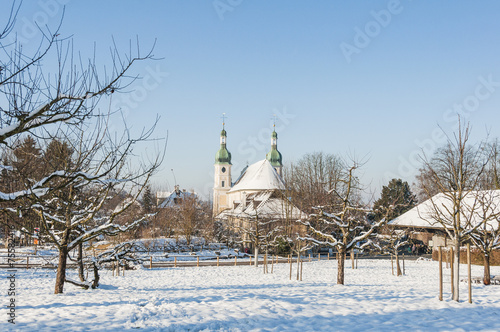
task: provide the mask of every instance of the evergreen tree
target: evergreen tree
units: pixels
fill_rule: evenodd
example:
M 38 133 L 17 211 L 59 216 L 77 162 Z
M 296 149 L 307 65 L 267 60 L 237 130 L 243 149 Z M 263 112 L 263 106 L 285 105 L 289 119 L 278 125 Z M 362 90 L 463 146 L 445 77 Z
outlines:
M 416 196 L 411 192 L 410 187 L 406 181 L 404 182 L 400 179 L 392 179 L 387 186 L 383 186 L 381 196 L 377 201 L 375 201 L 373 209 L 375 214 L 375 220 L 379 221 L 385 218 L 388 222 L 409 210 L 415 206 L 417 202 Z
M 149 184 L 145 187 L 142 199 L 142 205 L 146 213 L 151 213 L 153 210 L 156 204 L 155 203 L 155 198 L 152 192 L 151 187 Z

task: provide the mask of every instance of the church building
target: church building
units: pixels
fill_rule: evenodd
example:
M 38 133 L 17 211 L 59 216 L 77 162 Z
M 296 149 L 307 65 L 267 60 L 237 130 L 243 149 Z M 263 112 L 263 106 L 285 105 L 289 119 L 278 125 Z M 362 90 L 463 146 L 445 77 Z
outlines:
M 231 167 L 231 154 L 227 148 L 227 133 L 223 126 L 220 137 L 220 147 L 215 157 L 214 191 L 213 196 L 213 213 L 216 219 L 236 222 L 240 222 L 246 218 L 268 218 L 284 220 L 299 219 L 306 216 L 286 198 L 286 187 L 282 178 L 283 170 L 282 155 L 278 150 L 277 143 L 278 135 L 274 129 L 271 136 L 271 148 L 264 159 L 246 167 L 236 181 L 232 182 Z

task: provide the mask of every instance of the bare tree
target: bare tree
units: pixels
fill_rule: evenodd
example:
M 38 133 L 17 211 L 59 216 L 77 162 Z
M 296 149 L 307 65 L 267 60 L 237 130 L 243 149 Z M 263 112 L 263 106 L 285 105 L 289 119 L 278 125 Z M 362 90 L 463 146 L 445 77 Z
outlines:
M 59 188 L 43 195 L 32 195 L 30 208 L 34 210 L 40 218 L 44 235 L 50 242 L 55 244 L 59 251 L 59 260 L 56 280 L 55 293 L 62 293 L 66 275 L 66 266 L 69 253 L 75 248 L 79 248 L 79 261 L 81 261 L 81 250 L 83 244 L 100 236 L 113 236 L 132 229 L 150 218 L 150 214 L 143 214 L 136 219 L 123 223 L 118 223 L 118 218 L 135 204 L 153 173 L 160 165 L 162 158 L 161 154 L 156 155 L 148 164 L 132 167 L 129 162 L 134 154 L 133 147 L 148 139 L 153 131 L 147 131 L 134 140 L 126 133 L 120 141 L 115 141 L 110 138 L 105 128 L 98 126 L 92 136 L 86 139 L 88 128 L 81 129 L 79 135 L 74 135 L 71 141 L 68 136 L 66 142 L 70 142 L 73 151 L 70 162 L 65 163 L 65 168 L 60 170 L 62 176 L 52 179 L 48 183 L 51 188 Z M 134 194 L 107 214 L 103 208 L 113 193 L 117 193 L 126 190 Z M 58 182 L 66 182 L 69 177 L 73 179 L 71 183 L 61 186 Z M 70 132 L 75 134 L 75 127 Z
M 476 208 L 471 211 L 467 211 L 468 214 L 472 214 L 472 219 L 475 220 L 470 237 L 475 246 L 482 252 L 483 256 L 484 273 L 483 282 L 486 286 L 491 283 L 490 262 L 491 253 L 495 250 L 500 248 L 500 190 L 489 190 L 485 191 L 480 191 L 469 193 L 474 195 L 475 204 L 472 205 Z
M 335 188 L 341 174 L 343 165 L 341 159 L 334 155 L 321 152 L 314 152 L 316 153 L 307 154 L 295 163 L 284 168 L 284 179 L 287 186 L 287 195 L 292 198 L 292 202 L 302 211 L 307 213 L 311 212 L 311 207 L 331 204 L 332 195 L 329 195 L 329 191 Z
M 41 140 L 53 138 L 53 129 L 60 125 L 67 126 L 80 125 L 98 113 L 97 106 L 101 100 L 121 91 L 135 79 L 127 74 L 135 62 L 153 58 L 150 50 L 143 55 L 138 49 L 122 55 L 115 47 L 111 48 L 111 66 L 104 72 L 99 70 L 95 57 L 85 62 L 74 55 L 72 40 L 60 36 L 59 27 L 54 31 L 40 29 L 42 36 L 38 49 L 31 54 L 25 54 L 22 44 L 16 41 L 5 43 L 6 38 L 12 31 L 20 5 L 14 3 L 7 22 L 0 34 L 0 144 L 3 152 L 9 151 L 24 135 L 29 133 Z M 65 176 L 69 181 L 59 183 L 65 185 L 74 180 L 74 176 L 58 170 L 33 183 L 27 188 L 11 192 L 0 192 L 0 201 L 13 201 L 25 196 L 42 195 L 53 189 L 49 184 L 54 178 Z M 55 73 L 46 73 L 44 63 L 49 60 L 57 60 L 58 67 Z M 10 170 L 10 166 L 0 165 L 0 169 Z
M 473 220 L 473 214 L 465 212 L 475 210 L 476 200 L 472 206 L 465 204 L 465 198 L 477 189 L 490 158 L 484 154 L 484 143 L 476 147 L 469 142 L 470 136 L 470 125 L 463 126 L 459 118 L 459 129 L 452 137 L 448 137 L 446 145 L 435 153 L 431 159 L 423 155 L 423 171 L 427 174 L 430 180 L 422 184 L 422 188 L 431 198 L 429 199 L 432 211 L 431 216 L 422 216 L 423 218 L 432 219 L 434 223 L 442 225 L 444 230 L 453 241 L 454 253 L 454 258 L 453 300 L 459 301 L 459 282 L 460 246 L 466 240 L 474 227 Z M 439 189 L 440 195 L 433 196 L 435 188 Z
M 334 204 L 325 206 L 315 207 L 316 213 L 311 214 L 307 221 L 301 222 L 308 227 L 309 232 L 309 236 L 299 238 L 302 240 L 306 240 L 319 245 L 324 245 L 334 247 L 337 249 L 339 257 L 338 262 L 338 267 L 337 284 L 344 284 L 344 275 L 345 257 L 346 253 L 353 249 L 358 248 L 362 249 L 369 244 L 369 238 L 379 226 L 383 224 L 384 220 L 372 224 L 367 215 L 372 211 L 361 203 L 360 193 L 362 189 L 357 178 L 354 173 L 361 166 L 359 162 L 353 161 L 351 166 L 344 170 L 339 179 L 330 191 L 330 194 L 334 196 Z

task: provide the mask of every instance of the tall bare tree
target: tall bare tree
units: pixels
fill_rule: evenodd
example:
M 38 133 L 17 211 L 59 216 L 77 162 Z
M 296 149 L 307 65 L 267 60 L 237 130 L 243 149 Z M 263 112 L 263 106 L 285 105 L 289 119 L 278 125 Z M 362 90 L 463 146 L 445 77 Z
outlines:
M 98 113 L 97 106 L 101 100 L 121 91 L 135 79 L 129 72 L 134 63 L 152 58 L 151 50 L 142 55 L 138 48 L 127 54 L 121 54 L 116 47 L 111 48 L 110 65 L 105 71 L 99 70 L 95 57 L 85 62 L 74 55 L 74 48 L 72 40 L 62 36 L 58 28 L 53 32 L 49 28 L 39 29 L 42 35 L 39 47 L 31 54 L 25 53 L 23 45 L 16 40 L 6 42 L 6 38 L 14 29 L 18 10 L 21 5 L 14 2 L 6 23 L 0 34 L 0 146 L 3 153 L 9 152 L 25 134 L 34 135 L 40 140 L 53 138 L 53 129 L 60 125 L 67 126 L 80 125 Z M 70 183 L 74 178 L 71 174 L 62 173 L 58 170 L 33 183 L 27 188 L 10 192 L 0 192 L 0 201 L 13 201 L 25 196 L 42 195 L 53 189 L 48 184 L 53 178 L 65 176 Z M 58 66 L 55 72 L 47 72 L 44 64 L 48 61 L 56 61 Z M 9 166 L 0 164 L 0 169 L 10 170 Z
M 452 299 L 459 302 L 459 287 L 460 247 L 463 242 L 467 240 L 472 228 L 474 228 L 473 217 L 467 210 L 474 210 L 474 206 L 466 205 L 465 200 L 467 196 L 471 196 L 478 188 L 489 160 L 489 156 L 484 154 L 485 149 L 483 142 L 478 146 L 470 143 L 470 128 L 468 124 L 464 126 L 459 118 L 459 126 L 458 131 L 448 138 L 445 146 L 437 150 L 431 159 L 424 155 L 422 169 L 428 176 L 428 181 L 422 183 L 422 187 L 429 197 L 432 211 L 430 218 L 436 223 L 441 225 L 453 242 L 454 252 L 454 262 L 453 266 L 454 274 Z M 433 196 L 436 187 L 441 195 Z

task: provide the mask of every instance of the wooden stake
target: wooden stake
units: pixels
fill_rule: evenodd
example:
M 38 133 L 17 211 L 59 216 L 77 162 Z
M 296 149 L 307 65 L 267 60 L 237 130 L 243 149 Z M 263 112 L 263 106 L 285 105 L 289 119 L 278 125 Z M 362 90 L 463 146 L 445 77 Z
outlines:
M 27 256 L 27 259 L 26 268 L 29 269 L 29 256 Z
M 321 255 L 318 251 L 318 261 L 321 261 Z
M 327 256 L 327 260 L 330 260 L 330 253 L 328 252 Z
M 197 258 L 197 267 L 199 267 L 199 261 L 200 263 L 199 257 L 198 255 Z
M 450 258 L 451 276 L 451 292 L 453 297 L 454 291 L 454 272 L 453 265 L 454 261 L 453 256 L 453 252 L 454 252 L 453 248 L 450 248 Z
M 174 260 L 174 267 L 177 267 L 177 258 L 175 255 Z
M 297 257 L 297 280 L 299 280 L 300 268 L 300 251 Z
M 471 268 L 471 258 L 470 243 L 467 243 L 467 255 L 468 273 L 468 295 L 469 303 L 472 303 L 472 287 Z
M 351 265 L 352 269 L 356 268 L 355 267 L 354 258 L 354 252 L 352 249 L 350 253 Z
M 302 276 L 303 266 L 303 262 L 301 258 L 300 263 L 300 281 L 302 281 Z
M 150 264 L 149 268 L 152 269 L 152 256 L 150 256 Z
M 443 247 L 439 246 L 438 256 L 439 264 L 439 300 L 442 301 L 443 301 L 443 274 L 442 267 L 443 269 L 442 262 L 442 248 Z
M 392 275 L 394 275 L 394 267 L 393 260 L 393 256 L 391 253 L 391 265 Z
M 270 257 L 272 258 L 271 269 L 271 275 L 273 273 L 274 267 L 274 260 L 275 256 L 273 255 Z
M 115 274 L 115 264 L 113 261 L 112 268 L 112 275 L 114 278 Z
M 405 275 L 405 255 L 403 252 L 402 256 L 403 260 L 403 275 Z
M 235 256 L 235 266 L 237 266 L 237 256 Z
M 219 256 L 217 256 L 217 267 L 219 267 Z
M 309 254 L 309 262 L 311 262 L 311 254 Z

